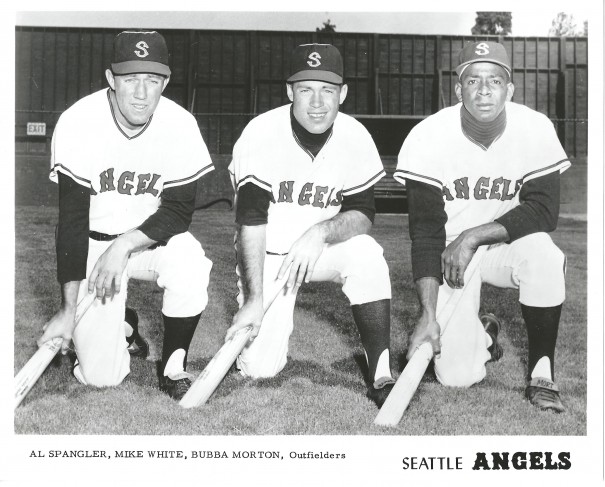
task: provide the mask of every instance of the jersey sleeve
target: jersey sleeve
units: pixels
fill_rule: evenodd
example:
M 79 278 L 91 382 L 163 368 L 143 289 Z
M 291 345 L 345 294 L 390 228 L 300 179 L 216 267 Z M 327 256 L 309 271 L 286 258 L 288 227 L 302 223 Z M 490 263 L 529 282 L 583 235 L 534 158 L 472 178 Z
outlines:
M 378 181 L 384 177 L 386 173 L 381 159 L 375 144 L 369 132 L 358 122 L 354 120 L 355 129 L 350 131 L 354 136 L 349 135 L 349 137 L 355 137 L 351 141 L 351 145 L 347 152 L 352 160 L 347 161 L 349 169 L 348 177 L 342 192 L 343 198 L 363 192 L 374 186 Z
M 245 185 L 251 183 L 264 190 L 272 195 L 272 185 L 270 181 L 270 175 L 265 173 L 270 169 L 265 168 L 264 161 L 257 158 L 266 152 L 264 151 L 254 150 L 254 142 L 257 138 L 254 132 L 256 130 L 255 126 L 249 124 L 234 145 L 232 160 L 228 168 L 234 189 L 236 193 Z
M 431 149 L 431 144 L 437 143 L 427 136 L 428 132 L 425 128 L 427 120 L 412 129 L 412 130 L 405 139 L 399 154 L 396 169 L 393 175 L 394 179 L 404 185 L 406 179 L 412 180 L 430 185 L 440 190 L 443 188 L 443 177 L 442 172 L 437 163 L 430 157 Z
M 553 172 L 562 173 L 570 167 L 571 163 L 565 152 L 557 135 L 553 124 L 545 115 L 536 112 L 530 130 L 535 143 L 528 145 L 527 150 L 529 151 L 527 160 L 531 162 L 523 177 L 523 184 Z
M 196 121 L 194 117 L 186 111 L 181 133 L 178 140 L 173 141 L 169 149 L 168 156 L 170 160 L 170 170 L 163 185 L 164 189 L 188 184 L 199 179 L 213 170 L 214 166 L 206 145 L 203 139 Z
M 51 151 L 50 170 L 49 179 L 55 183 L 59 184 L 59 173 L 64 174 L 80 185 L 88 188 L 92 188 L 91 180 L 86 170 L 85 161 L 76 155 L 81 153 L 80 143 L 83 139 L 79 137 L 77 127 L 73 127 L 69 116 L 64 113 L 59 119 L 54 130 L 51 143 Z

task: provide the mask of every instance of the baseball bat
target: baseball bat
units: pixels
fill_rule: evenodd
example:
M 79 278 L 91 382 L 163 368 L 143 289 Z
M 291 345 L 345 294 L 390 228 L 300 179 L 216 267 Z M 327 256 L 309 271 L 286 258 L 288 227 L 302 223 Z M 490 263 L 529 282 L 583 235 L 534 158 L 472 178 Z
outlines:
M 375 425 L 392 427 L 397 425 L 400 421 L 416 391 L 425 372 L 433 356 L 432 348 L 430 343 L 424 342 L 413 354 L 381 408 L 374 421 Z M 446 303 L 440 311 L 437 317 L 437 322 L 441 324 L 443 317 L 451 316 L 463 293 L 459 292 L 454 294 Z M 465 282 L 469 282 L 478 268 L 487 246 L 480 246 L 465 273 Z
M 406 410 L 417 389 L 422 378 L 433 356 L 432 348 L 430 343 L 425 342 L 416 350 L 410 359 L 381 408 L 374 421 L 374 424 L 382 426 L 396 426 L 399 422 Z
M 179 402 L 180 406 L 187 408 L 199 407 L 206 402 L 216 389 L 225 376 L 231 366 L 243 349 L 248 341 L 252 332 L 252 324 L 239 330 L 221 347 L 208 364 L 196 379 L 187 392 Z M 287 273 L 281 285 L 278 290 L 272 298 L 265 306 L 265 312 L 275 299 L 279 293 L 283 291 L 288 275 Z
M 178 404 L 185 408 L 191 408 L 203 405 L 209 398 L 218 386 L 239 354 L 240 354 L 250 337 L 252 330 L 252 326 L 250 325 L 237 331 L 219 350 L 197 378 Z
M 14 408 L 16 409 L 24 398 L 29 392 L 39 378 L 59 351 L 63 340 L 61 337 L 55 337 L 42 345 L 14 377 Z M 76 325 L 95 300 L 96 294 L 87 294 L 77 305 L 75 317 Z

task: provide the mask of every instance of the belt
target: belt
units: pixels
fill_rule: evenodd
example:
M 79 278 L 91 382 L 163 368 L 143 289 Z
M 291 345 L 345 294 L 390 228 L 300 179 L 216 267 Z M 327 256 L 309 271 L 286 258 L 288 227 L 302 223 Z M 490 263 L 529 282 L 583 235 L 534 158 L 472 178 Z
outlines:
M 89 233 L 89 237 L 94 240 L 99 241 L 110 241 L 114 240 L 122 234 L 111 235 L 94 231 L 90 231 Z
M 89 238 L 98 241 L 113 241 L 122 234 L 111 235 L 99 232 L 93 231 L 89 231 Z M 159 247 L 165 246 L 167 242 L 159 241 L 149 247 L 148 246 L 148 250 L 152 250 Z

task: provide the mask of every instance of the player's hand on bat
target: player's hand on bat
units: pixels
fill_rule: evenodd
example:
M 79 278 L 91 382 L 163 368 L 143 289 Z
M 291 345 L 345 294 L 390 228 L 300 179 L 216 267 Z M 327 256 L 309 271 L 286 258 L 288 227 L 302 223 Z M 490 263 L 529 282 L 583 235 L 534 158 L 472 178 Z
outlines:
M 44 343 L 57 337 L 62 337 L 63 341 L 61 347 L 61 353 L 66 354 L 70 347 L 73 332 L 75 328 L 75 309 L 72 311 L 61 308 L 43 327 L 44 334 L 38 339 L 37 344 L 40 348 Z
M 433 353 L 436 358 L 440 357 L 441 349 L 440 335 L 441 331 L 440 326 L 435 319 L 430 319 L 426 313 L 423 313 L 417 323 L 414 331 L 410 339 L 408 350 L 406 357 L 408 361 L 409 361 L 416 350 L 424 343 L 429 342 L 433 350 Z
M 231 339 L 234 334 L 241 329 L 251 325 L 253 326 L 250 341 L 251 341 L 258 335 L 264 314 L 264 312 L 262 300 L 255 300 L 253 301 L 249 301 L 243 305 L 233 318 L 232 326 L 228 329 L 225 338 L 225 342 Z
M 313 226 L 294 242 L 283 262 L 278 273 L 278 279 L 284 278 L 289 267 L 290 269 L 286 287 L 295 291 L 301 286 L 303 282 L 310 282 L 312 277 L 315 265 L 325 247 L 325 238 L 323 233 L 318 226 Z
M 449 286 L 454 289 L 461 289 L 464 285 L 464 273 L 466 270 L 477 250 L 477 246 L 467 232 L 462 232 L 453 242 L 446 247 L 441 256 L 441 270 L 446 281 Z
M 98 259 L 93 269 L 88 281 L 88 292 L 91 293 L 95 292 L 99 299 L 105 298 L 111 299 L 115 293 L 119 293 L 121 289 L 122 276 L 126 267 L 130 253 L 129 248 L 123 244 L 117 238 Z

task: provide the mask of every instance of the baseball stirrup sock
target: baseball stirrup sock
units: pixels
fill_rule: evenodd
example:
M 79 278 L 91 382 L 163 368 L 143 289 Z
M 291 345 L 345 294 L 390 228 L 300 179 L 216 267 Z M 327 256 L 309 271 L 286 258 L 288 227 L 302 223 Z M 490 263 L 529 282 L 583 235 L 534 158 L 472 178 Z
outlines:
M 554 382 L 554 359 L 556 342 L 557 338 L 562 305 L 546 308 L 526 306 L 521 304 L 522 315 L 526 324 L 528 335 L 528 346 L 529 352 L 527 377 L 530 378 L 535 366 L 542 357 L 548 357 L 550 364 L 551 378 Z
M 124 329 L 125 337 L 129 346 L 140 336 L 138 332 L 138 316 L 136 312 L 131 308 L 125 307 L 124 325 Z
M 372 382 L 381 377 L 386 376 L 391 376 L 390 367 L 387 360 L 389 356 L 388 351 L 390 343 L 390 299 L 385 299 L 372 302 L 352 306 L 352 310 L 355 322 L 359 331 L 363 347 L 364 347 L 368 364 L 369 380 Z M 380 370 L 378 370 L 379 362 L 381 362 Z M 381 356 L 384 358 L 380 361 Z
M 124 327 L 125 337 L 128 339 L 133 336 L 135 330 L 131 327 L 129 323 L 125 322 L 124 323 Z
M 552 380 L 552 376 L 551 369 L 552 371 L 550 360 L 547 356 L 542 356 L 538 361 L 531 373 L 531 379 L 538 377 L 544 378 Z
M 493 345 L 493 341 L 490 335 L 486 332 L 485 331 L 486 347 L 491 353 L 490 347 Z
M 163 314 L 164 328 L 164 332 L 161 370 L 164 375 L 170 358 L 175 351 L 182 349 L 185 353 L 182 362 L 182 371 L 186 370 L 187 362 L 187 353 L 201 315 L 201 313 L 192 317 L 169 317 Z M 173 366 L 174 361 L 170 364 Z
M 165 366 L 163 371 L 163 375 L 172 379 L 176 380 L 185 373 L 184 368 L 185 358 L 186 354 L 185 349 L 179 348 L 172 353 L 169 358 Z

